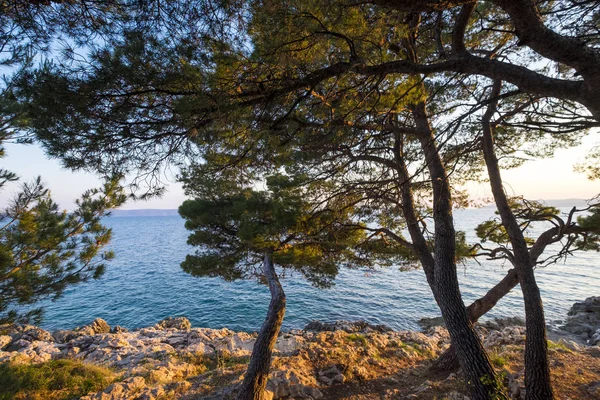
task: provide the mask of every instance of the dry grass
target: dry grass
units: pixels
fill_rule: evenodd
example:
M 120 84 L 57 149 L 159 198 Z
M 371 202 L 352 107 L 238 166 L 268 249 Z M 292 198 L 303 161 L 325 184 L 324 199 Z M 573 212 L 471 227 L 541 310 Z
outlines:
M 90 392 L 96 392 L 104 389 L 118 378 L 117 374 L 109 369 L 72 360 L 55 360 L 38 364 L 12 364 L 8 363 L 0 364 L 0 400 L 12 399 L 19 400 L 57 400 L 77 398 Z

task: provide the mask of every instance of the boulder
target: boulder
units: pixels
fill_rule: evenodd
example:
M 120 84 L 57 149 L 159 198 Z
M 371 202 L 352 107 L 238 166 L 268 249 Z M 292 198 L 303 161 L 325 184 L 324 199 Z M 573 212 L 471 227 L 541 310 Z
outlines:
M 87 325 L 77 328 L 73 330 L 58 330 L 54 332 L 52 336 L 56 342 L 61 343 L 66 343 L 77 338 L 84 336 L 90 336 L 98 334 L 106 334 L 111 332 L 111 328 L 106 321 L 100 318 L 96 318 L 93 322 Z
M 568 313 L 569 316 L 575 316 L 579 314 L 586 313 L 592 313 L 600 316 L 600 296 L 595 296 L 588 298 L 582 302 L 576 303 L 573 305 Z
M 107 322 L 104 320 L 100 318 L 96 318 L 92 323 L 84 327 L 80 330 L 89 332 L 88 334 L 92 335 L 96 334 L 105 333 L 110 333 L 111 329 Z
M 565 325 L 560 328 L 563 330 L 569 332 L 579 337 L 588 344 L 593 345 L 600 343 L 600 296 L 587 298 L 585 301 L 574 304 L 568 313 L 568 318 Z
M 304 331 L 323 332 L 331 332 L 340 330 L 349 333 L 367 333 L 376 332 L 383 333 L 392 331 L 392 329 L 384 325 L 374 325 L 364 321 L 353 321 L 355 322 L 341 320 L 329 323 L 316 320 L 313 320 L 304 327 Z
M 145 381 L 143 377 L 137 376 L 123 380 L 125 381 L 115 383 L 111 385 L 103 391 L 92 395 L 81 397 L 80 400 L 130 400 L 137 399 L 146 387 Z
M 0 350 L 2 350 L 6 347 L 12 342 L 12 338 L 10 336 L 6 335 L 0 335 Z
M 30 325 L 15 325 L 9 334 L 12 339 L 13 343 L 21 341 L 31 342 L 36 341 L 49 342 L 53 342 L 54 340 L 51 334 L 47 331 L 38 327 Z
M 169 317 L 162 320 L 153 327 L 158 330 L 163 330 L 172 329 L 179 330 L 190 331 L 191 327 L 191 322 L 185 317 Z
M 345 376 L 341 372 L 336 365 L 330 367 L 320 371 L 318 374 L 319 376 L 318 380 L 328 386 L 333 385 L 339 383 L 344 383 L 346 380 Z
M 110 333 L 125 333 L 130 331 L 126 328 L 122 327 L 118 325 L 115 325 L 110 331 Z

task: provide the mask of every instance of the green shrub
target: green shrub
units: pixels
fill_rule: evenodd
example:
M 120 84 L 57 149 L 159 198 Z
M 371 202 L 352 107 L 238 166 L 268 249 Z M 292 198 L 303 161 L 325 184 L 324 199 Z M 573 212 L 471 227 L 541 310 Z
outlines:
M 352 342 L 365 346 L 367 345 L 367 339 L 364 335 L 353 333 L 347 335 L 346 339 Z
M 554 342 L 550 340 L 547 341 L 548 349 L 550 349 L 557 350 L 563 352 L 567 352 L 571 353 L 572 351 L 562 342 Z
M 500 368 L 504 367 L 508 362 L 507 358 L 501 355 L 497 352 L 493 351 L 489 353 L 489 357 L 492 364 L 497 367 Z
M 20 400 L 63 400 L 77 398 L 91 392 L 101 391 L 117 379 L 116 373 L 108 369 L 72 360 L 64 360 L 55 360 L 37 364 L 18 364 L 6 363 L 0 364 L 0 400 L 7 400 L 11 399 Z

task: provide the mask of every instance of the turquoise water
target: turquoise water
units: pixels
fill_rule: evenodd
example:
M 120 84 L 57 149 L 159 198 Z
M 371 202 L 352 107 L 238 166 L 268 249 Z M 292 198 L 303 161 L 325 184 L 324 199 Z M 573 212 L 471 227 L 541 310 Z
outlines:
M 225 282 L 217 278 L 194 278 L 184 273 L 179 266 L 186 254 L 194 249 L 185 244 L 188 233 L 183 226 L 183 220 L 176 216 L 164 217 L 109 217 L 105 223 L 113 228 L 112 248 L 116 254 L 115 260 L 109 264 L 105 275 L 99 280 L 69 288 L 63 297 L 56 301 L 47 303 L 43 327 L 47 329 L 66 329 L 85 324 L 97 317 L 107 320 L 109 324 L 133 328 L 151 325 L 168 316 L 187 316 L 194 326 L 252 331 L 260 327 L 269 299 L 268 288 L 252 281 Z M 312 319 L 327 321 L 342 319 L 351 320 L 363 319 L 373 323 L 382 323 L 396 329 L 418 329 L 417 321 L 421 318 L 437 316 L 438 312 L 421 270 L 402 272 L 395 267 L 377 271 L 355 270 L 342 270 L 333 289 L 314 289 L 298 275 L 288 275 L 282 281 L 287 297 L 288 306 L 283 329 L 301 328 Z M 600 259 L 599 253 L 584 253 L 568 260 L 567 264 L 557 264 L 538 270 L 537 276 L 542 292 L 548 320 L 563 320 L 571 304 L 593 295 L 600 295 L 600 276 L 597 272 Z M 459 277 L 465 302 L 475 300 L 502 278 L 510 267 L 497 262 L 482 261 L 481 265 L 471 262 L 459 266 Z M 489 316 L 507 316 L 524 315 L 520 292 L 517 288 L 498 304 Z M 472 238 L 472 229 L 476 223 L 492 215 L 491 209 L 458 210 L 455 214 L 457 226 L 465 230 Z

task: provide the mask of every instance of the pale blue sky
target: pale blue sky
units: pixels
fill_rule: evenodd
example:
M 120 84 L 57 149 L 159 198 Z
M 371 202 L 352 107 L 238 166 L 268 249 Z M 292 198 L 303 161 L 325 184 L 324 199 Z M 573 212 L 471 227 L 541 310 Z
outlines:
M 573 164 L 583 161 L 585 154 L 598 140 L 600 132 L 596 131 L 584 140 L 584 144 L 577 148 L 558 150 L 554 158 L 530 162 L 515 170 L 504 171 L 503 177 L 508 193 L 512 195 L 522 195 L 530 199 L 541 199 L 590 198 L 600 193 L 600 182 L 587 180 L 585 175 L 573 171 Z M 17 173 L 24 180 L 30 180 L 40 174 L 50 189 L 53 197 L 63 208 L 72 209 L 75 199 L 88 188 L 99 186 L 100 180 L 92 174 L 80 172 L 74 173 L 61 167 L 58 161 L 48 159 L 39 147 L 32 145 L 7 144 L 6 149 L 7 156 L 1 161 L 2 167 Z M 147 209 L 151 208 L 168 209 L 177 208 L 185 199 L 181 186 L 175 181 L 173 175 L 165 177 L 168 192 L 161 198 L 143 202 L 127 202 L 122 209 Z M 490 194 L 487 184 L 472 184 L 467 187 L 474 198 L 489 198 Z M 13 196 L 17 188 L 14 184 L 0 192 L 0 205 L 6 204 L 7 199 Z

